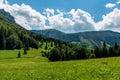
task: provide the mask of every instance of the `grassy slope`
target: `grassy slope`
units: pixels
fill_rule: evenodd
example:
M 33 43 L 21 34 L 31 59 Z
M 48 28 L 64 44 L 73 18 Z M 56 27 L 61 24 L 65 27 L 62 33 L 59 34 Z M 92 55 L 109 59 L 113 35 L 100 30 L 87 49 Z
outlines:
M 16 58 L 18 51 L 19 50 L 13 50 L 15 51 L 10 50 L 0 51 L 0 80 L 119 80 L 120 78 L 120 57 L 114 58 L 95 59 L 87 60 L 69 61 L 61 62 L 47 62 L 49 61 L 45 58 L 41 57 L 40 51 L 41 49 L 38 50 L 32 49 L 28 52 L 28 55 L 26 56 L 22 55 L 22 58 L 18 59 L 19 58 Z M 22 53 L 23 53 L 22 49 L 21 52 Z

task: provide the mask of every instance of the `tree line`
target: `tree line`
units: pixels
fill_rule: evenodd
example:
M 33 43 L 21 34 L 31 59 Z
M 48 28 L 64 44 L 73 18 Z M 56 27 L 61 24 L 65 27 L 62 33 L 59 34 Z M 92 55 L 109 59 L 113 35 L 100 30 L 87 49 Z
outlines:
M 19 27 L 16 28 L 15 26 L 12 30 L 11 27 L 12 29 L 11 25 L 10 27 L 3 26 L 5 25 L 0 25 L 0 50 L 5 50 L 5 49 L 9 50 L 18 49 L 24 48 L 28 50 L 29 50 L 30 46 L 32 48 L 38 49 L 40 46 L 39 42 L 51 42 L 51 41 L 56 43 L 63 42 L 58 40 L 57 40 L 50 38 L 49 38 L 45 36 L 36 34 L 29 31 L 22 29 L 17 28 Z
M 116 43 L 115 42 L 114 46 L 108 47 L 106 43 L 104 42 L 103 41 L 102 47 L 97 47 L 97 46 L 92 49 L 88 49 L 83 47 L 70 44 L 56 44 L 58 45 L 49 52 L 45 53 L 43 53 L 43 56 L 47 57 L 50 61 L 58 61 L 73 60 L 85 59 L 98 58 L 111 57 L 120 56 L 120 46 Z
M 107 47 L 105 42 L 104 41 L 102 48 L 96 47 L 94 49 L 94 53 L 96 57 L 96 58 L 109 57 L 113 57 L 120 56 L 120 46 L 116 43 L 113 45 L 115 46 Z

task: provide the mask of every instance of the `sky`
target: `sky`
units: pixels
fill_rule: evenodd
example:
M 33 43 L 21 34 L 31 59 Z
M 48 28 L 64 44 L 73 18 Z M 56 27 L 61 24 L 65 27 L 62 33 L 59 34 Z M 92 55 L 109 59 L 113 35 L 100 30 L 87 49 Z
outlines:
M 72 33 L 90 31 L 109 30 L 120 32 L 120 0 L 89 0 L 91 1 L 85 0 L 36 0 L 38 1 L 32 0 L 0 0 L 0 9 L 5 9 L 5 11 L 9 12 L 15 19 L 16 23 L 17 23 L 26 29 L 31 30 L 51 29 L 56 29 L 66 33 Z

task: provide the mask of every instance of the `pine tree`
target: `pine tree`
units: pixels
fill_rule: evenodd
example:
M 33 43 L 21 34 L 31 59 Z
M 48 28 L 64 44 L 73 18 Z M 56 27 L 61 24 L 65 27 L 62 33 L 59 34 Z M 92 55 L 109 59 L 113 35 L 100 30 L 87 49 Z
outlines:
M 21 55 L 19 50 L 18 55 L 18 57 L 16 58 L 21 58 Z
M 24 55 L 27 55 L 27 51 L 25 47 L 24 50 Z
M 118 50 L 119 47 L 117 43 L 115 42 L 114 46 L 115 50 Z
M 53 42 L 51 42 L 51 47 L 53 47 Z
M 114 57 L 115 56 L 114 52 L 115 52 L 112 46 L 111 48 L 110 46 L 109 51 L 109 57 Z
M 45 48 L 47 51 L 48 47 L 47 42 L 46 43 Z
M 94 49 L 94 53 L 96 57 L 97 58 L 98 58 L 102 57 L 100 51 L 100 49 L 96 46 Z
M 106 42 L 103 42 L 102 53 L 102 57 L 108 57 L 109 56 L 108 53 Z
M 5 37 L 4 33 L 5 35 L 4 29 L 5 28 L 1 27 L 0 32 L 0 49 L 2 50 L 6 49 L 6 44 Z

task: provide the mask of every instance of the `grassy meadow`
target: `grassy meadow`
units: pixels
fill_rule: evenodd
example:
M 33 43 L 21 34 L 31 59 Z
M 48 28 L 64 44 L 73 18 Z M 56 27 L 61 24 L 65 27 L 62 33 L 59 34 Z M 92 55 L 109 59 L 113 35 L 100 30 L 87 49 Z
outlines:
M 50 62 L 46 59 L 48 58 L 41 57 L 40 50 L 31 49 L 28 53 L 27 55 L 23 55 L 23 50 L 20 50 L 22 55 L 22 57 L 20 58 L 16 58 L 19 50 L 8 50 L 0 51 L 0 80 L 120 80 L 120 57 L 106 58 L 97 59 L 83 60 L 70 61 L 58 62 Z

